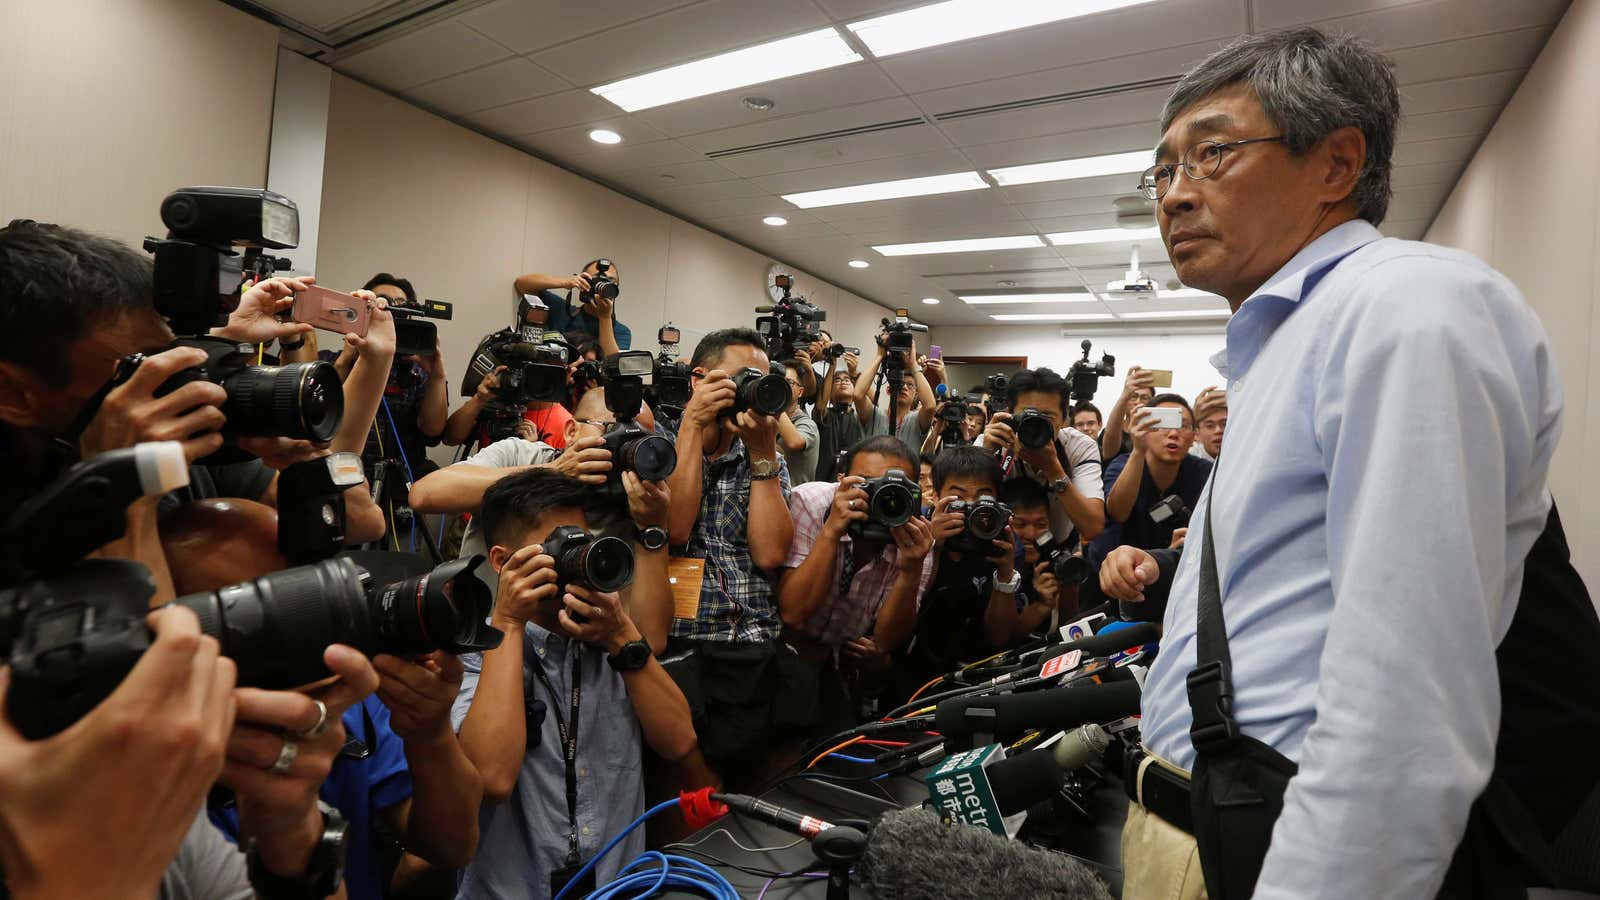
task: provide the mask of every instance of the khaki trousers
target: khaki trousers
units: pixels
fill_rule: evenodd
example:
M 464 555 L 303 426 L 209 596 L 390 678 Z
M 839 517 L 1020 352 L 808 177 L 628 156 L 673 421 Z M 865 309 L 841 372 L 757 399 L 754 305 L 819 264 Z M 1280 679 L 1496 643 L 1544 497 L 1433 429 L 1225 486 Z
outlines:
M 1152 813 L 1139 802 L 1131 802 L 1122 836 L 1123 900 L 1206 900 L 1207 896 L 1195 838 Z M 1138 774 L 1140 799 L 1145 769 L 1151 765 L 1159 765 L 1187 779 L 1189 773 L 1151 755 L 1143 760 Z

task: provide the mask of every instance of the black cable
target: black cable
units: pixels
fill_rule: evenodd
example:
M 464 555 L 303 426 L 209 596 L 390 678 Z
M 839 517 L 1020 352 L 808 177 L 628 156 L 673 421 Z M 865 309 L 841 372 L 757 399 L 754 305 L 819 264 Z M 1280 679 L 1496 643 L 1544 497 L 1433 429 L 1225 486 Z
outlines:
M 758 877 L 771 878 L 793 877 L 784 873 L 751 867 L 728 861 L 696 847 L 686 847 L 681 846 L 673 848 L 675 851 L 688 853 L 706 860 L 713 865 L 730 868 Z

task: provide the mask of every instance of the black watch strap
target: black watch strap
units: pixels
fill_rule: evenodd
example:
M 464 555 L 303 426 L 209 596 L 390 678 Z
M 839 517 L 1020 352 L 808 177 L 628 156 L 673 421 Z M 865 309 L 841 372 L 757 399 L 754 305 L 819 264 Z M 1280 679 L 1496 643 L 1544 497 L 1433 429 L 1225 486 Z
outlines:
M 624 644 L 617 653 L 608 657 L 608 662 L 612 669 L 618 672 L 628 672 L 640 670 L 646 665 L 653 654 L 650 645 L 643 639 Z
M 318 805 L 324 816 L 323 831 L 304 873 L 299 878 L 285 878 L 269 871 L 261 862 L 254 839 L 250 839 L 247 851 L 247 869 L 249 881 L 257 896 L 263 900 L 322 900 L 336 891 L 342 882 L 346 855 L 347 821 L 337 809 L 319 800 Z

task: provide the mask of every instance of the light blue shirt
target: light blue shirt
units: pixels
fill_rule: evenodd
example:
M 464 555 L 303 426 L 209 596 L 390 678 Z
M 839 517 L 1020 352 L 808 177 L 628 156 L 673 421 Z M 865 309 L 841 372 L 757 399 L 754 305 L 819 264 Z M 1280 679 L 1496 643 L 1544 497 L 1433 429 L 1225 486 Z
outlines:
M 585 863 L 644 811 L 644 796 L 641 763 L 641 731 L 621 675 L 610 668 L 605 653 L 528 623 L 524 633 L 524 698 L 541 700 L 549 706 L 538 734 L 528 733 L 528 746 L 514 791 L 503 804 L 484 804 L 479 815 L 480 837 L 475 857 L 462 873 L 457 900 L 505 900 L 550 897 L 550 873 L 564 864 L 568 854 L 570 828 L 566 795 L 566 772 L 555 709 L 569 719 L 573 652 L 582 654 L 579 670 L 582 681 L 577 749 L 577 818 L 580 856 Z M 634 831 L 596 866 L 597 884 L 604 885 L 646 848 L 643 827 Z M 452 725 L 458 733 L 474 699 L 482 668 L 482 654 L 463 655 L 465 676 L 452 710 Z M 533 666 L 540 666 L 560 699 L 553 698 L 534 673 Z
M 1242 305 L 1229 323 L 1223 373 L 1229 380 L 1227 458 L 1196 509 L 1166 610 L 1163 652 L 1150 670 L 1143 697 L 1143 737 L 1153 752 L 1191 770 L 1195 762 L 1184 676 L 1196 665 L 1195 632 L 1204 511 L 1215 488 L 1214 537 L 1233 666 L 1235 716 L 1242 730 L 1298 763 L 1254 897 L 1268 899 L 1433 897 L 1492 767 L 1501 707 L 1494 651 L 1510 627 L 1526 557 L 1551 506 L 1545 475 L 1560 432 L 1561 391 L 1543 326 L 1510 282 L 1467 253 L 1387 238 L 1363 220 L 1342 224 L 1308 245 Z

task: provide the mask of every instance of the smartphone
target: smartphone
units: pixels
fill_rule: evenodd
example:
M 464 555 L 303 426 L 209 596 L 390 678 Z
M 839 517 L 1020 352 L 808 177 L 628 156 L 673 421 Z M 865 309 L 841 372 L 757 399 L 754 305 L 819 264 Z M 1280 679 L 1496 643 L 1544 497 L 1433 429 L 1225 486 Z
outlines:
M 928 351 L 927 356 L 929 360 L 942 360 L 942 347 L 939 345 L 930 345 Z
M 1155 419 L 1154 428 L 1176 430 L 1182 428 L 1183 416 L 1183 410 L 1177 407 L 1166 406 L 1162 407 L 1144 407 L 1139 410 L 1140 416 L 1149 415 Z
M 352 333 L 365 338 L 370 322 L 370 309 L 364 300 L 314 284 L 296 295 L 291 312 L 292 321 L 312 324 L 317 328 L 342 334 Z
M 1170 370 L 1163 370 L 1151 369 L 1145 371 L 1149 372 L 1153 377 L 1153 387 L 1160 388 L 1170 388 L 1173 382 L 1172 380 L 1173 372 Z

